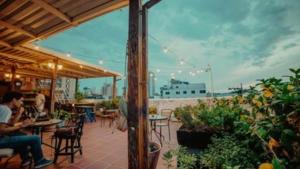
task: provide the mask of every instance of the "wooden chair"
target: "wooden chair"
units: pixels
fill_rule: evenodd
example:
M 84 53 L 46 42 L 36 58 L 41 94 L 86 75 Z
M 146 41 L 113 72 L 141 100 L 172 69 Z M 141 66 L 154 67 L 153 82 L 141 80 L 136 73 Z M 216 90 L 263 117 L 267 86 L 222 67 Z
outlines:
M 156 123 L 156 127 L 159 127 L 160 129 L 160 140 L 162 136 L 162 127 L 168 127 L 169 141 L 171 140 L 170 125 L 171 118 L 173 111 L 172 109 L 161 109 L 161 114 L 162 116 L 166 116 L 168 118 L 165 120 L 160 120 L 160 122 Z
M 10 148 L 0 148 L 0 158 L 2 161 L 2 158 L 7 158 L 4 164 L 3 168 L 5 169 L 7 167 L 8 163 L 14 156 L 14 150 Z
M 71 157 L 71 163 L 75 162 L 74 161 L 74 156 L 79 150 L 80 154 L 81 155 L 82 155 L 82 151 L 81 138 L 83 133 L 83 129 L 85 117 L 84 114 L 83 114 L 76 116 L 76 121 L 75 126 L 70 126 L 58 129 L 54 134 L 55 142 L 55 147 L 54 164 L 57 160 L 58 156 L 63 155 L 70 155 Z M 63 139 L 65 142 L 65 147 L 61 148 Z M 70 144 L 69 146 L 69 142 L 70 140 Z

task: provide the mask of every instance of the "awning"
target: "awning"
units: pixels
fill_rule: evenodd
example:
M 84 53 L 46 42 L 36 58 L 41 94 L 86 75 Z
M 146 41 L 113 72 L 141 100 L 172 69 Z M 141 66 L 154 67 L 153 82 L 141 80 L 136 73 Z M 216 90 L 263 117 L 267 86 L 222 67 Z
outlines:
M 5 0 L 0 2 L 0 70 L 4 72 L 10 72 L 12 67 L 16 67 L 16 73 L 25 75 L 49 78 L 52 76 L 51 64 L 55 63 L 57 61 L 61 68 L 58 72 L 58 76 L 62 76 L 76 78 L 86 78 L 103 77 L 120 76 L 119 73 L 107 70 L 103 68 L 86 63 L 77 59 L 67 57 L 54 51 L 51 51 L 33 46 L 28 43 L 29 42 L 46 38 L 57 33 L 73 27 L 91 19 L 123 7 L 128 5 L 128 0 L 49 0 Z

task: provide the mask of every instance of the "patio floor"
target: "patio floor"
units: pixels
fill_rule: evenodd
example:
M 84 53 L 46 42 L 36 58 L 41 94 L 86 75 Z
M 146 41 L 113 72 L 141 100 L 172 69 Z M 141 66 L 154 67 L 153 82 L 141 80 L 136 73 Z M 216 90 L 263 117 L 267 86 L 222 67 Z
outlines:
M 82 136 L 83 153 L 82 157 L 79 153 L 75 155 L 74 163 L 72 164 L 69 156 L 59 156 L 57 163 L 45 168 L 48 169 L 89 169 L 127 169 L 127 152 L 128 154 L 127 145 L 127 132 L 121 132 L 117 130 L 112 134 L 112 128 L 108 128 L 108 121 L 105 126 L 101 127 L 99 121 L 92 123 L 85 123 L 83 137 Z M 179 123 L 173 122 L 171 124 L 171 142 L 168 142 L 168 137 L 167 128 L 163 128 L 163 132 L 166 137 L 167 142 L 164 142 L 160 156 L 158 164 L 157 169 L 165 169 L 164 162 L 161 157 L 163 153 L 171 148 L 175 148 L 177 146 L 176 135 L 176 131 L 179 126 Z M 15 169 L 19 167 L 20 161 L 20 157 L 14 157 L 9 163 L 6 169 Z M 53 159 L 54 155 L 54 151 L 48 147 L 43 146 L 44 153 L 47 158 Z M 50 136 L 53 134 L 49 134 L 44 137 L 44 141 L 50 143 Z M 0 168 L 3 168 L 3 159 L 0 163 Z M 158 141 L 153 134 L 153 140 L 157 142 Z

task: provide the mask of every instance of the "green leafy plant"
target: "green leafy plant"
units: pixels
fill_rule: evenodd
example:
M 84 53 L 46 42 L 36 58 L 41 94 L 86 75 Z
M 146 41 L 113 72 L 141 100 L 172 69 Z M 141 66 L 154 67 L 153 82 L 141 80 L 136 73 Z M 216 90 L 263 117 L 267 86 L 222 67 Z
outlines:
M 224 136 L 219 138 L 215 137 L 212 140 L 212 144 L 210 144 L 203 154 L 200 157 L 200 161 L 203 166 L 208 168 L 211 169 L 226 169 L 230 168 L 247 169 L 254 169 L 258 160 L 254 152 L 246 145 L 237 140 L 235 137 L 226 135 Z
M 79 91 L 78 90 L 75 94 L 75 98 L 78 103 L 82 101 L 85 97 L 84 93 L 83 93 Z
M 165 164 L 167 168 L 168 169 L 170 169 L 174 167 L 172 164 L 175 159 L 177 159 L 177 169 L 191 169 L 198 168 L 197 164 L 199 160 L 199 157 L 194 153 L 189 153 L 185 147 L 179 147 L 175 150 L 170 150 L 163 154 L 163 159 L 166 163 Z
M 53 117 L 57 119 L 66 120 L 70 120 L 71 118 L 71 114 L 68 112 L 64 110 L 58 110 L 54 112 Z
M 120 100 L 119 98 L 114 98 L 116 99 L 109 100 L 105 100 L 96 104 L 96 108 L 99 109 L 97 108 L 112 109 L 117 109 L 119 108 Z

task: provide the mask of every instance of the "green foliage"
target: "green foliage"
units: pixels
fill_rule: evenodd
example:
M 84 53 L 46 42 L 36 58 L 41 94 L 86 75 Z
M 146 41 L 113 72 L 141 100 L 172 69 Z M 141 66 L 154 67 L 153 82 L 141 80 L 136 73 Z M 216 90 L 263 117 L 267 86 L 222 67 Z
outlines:
M 171 169 L 169 168 L 173 167 L 172 162 L 174 161 L 173 156 L 174 158 L 174 153 L 170 150 L 168 151 L 165 153 L 164 152 L 162 159 L 163 157 L 163 159 L 166 163 L 165 164 L 167 168 L 167 169 Z
M 68 112 L 64 110 L 58 110 L 54 112 L 53 117 L 57 119 L 66 120 L 70 120 L 71 118 L 71 114 Z
M 179 161 L 177 161 L 179 165 L 178 169 L 191 169 L 196 167 L 197 161 L 198 160 L 195 154 L 188 153 L 185 148 L 181 147 L 178 151 L 177 156 L 177 160 Z
M 82 92 L 78 91 L 76 91 L 75 96 L 76 101 L 79 102 L 85 98 L 85 96 Z
M 199 156 L 195 154 L 191 153 L 189 153 L 185 147 L 180 147 L 175 150 L 170 150 L 163 154 L 163 160 L 166 162 L 165 165 L 168 168 L 166 169 L 170 169 L 174 167 L 172 164 L 175 158 L 177 159 L 177 163 L 178 167 L 177 169 L 192 169 L 197 167 L 197 163 L 199 159 Z
M 105 100 L 101 102 L 96 104 L 96 108 L 99 109 L 97 108 L 112 109 L 118 109 L 119 107 L 119 105 L 120 99 L 116 98 L 115 99 L 109 100 Z
M 231 136 L 224 136 L 219 138 L 214 137 L 212 140 L 212 144 L 207 147 L 209 148 L 205 150 L 205 151 L 200 157 L 201 164 L 205 167 L 209 168 L 210 169 L 227 169 L 231 168 L 246 169 L 254 169 L 258 160 L 254 152 L 246 145 L 236 139 L 235 137 Z
M 238 120 L 239 119 L 239 115 L 242 110 L 239 106 L 225 103 L 224 99 L 223 101 L 218 101 L 214 107 L 210 108 L 206 104 L 201 101 L 200 100 L 196 106 L 188 106 L 180 107 L 175 109 L 175 115 L 182 123 L 184 128 L 191 130 L 201 130 L 204 128 L 208 128 L 212 129 L 213 128 L 217 130 L 230 130 L 233 126 L 234 121 Z

